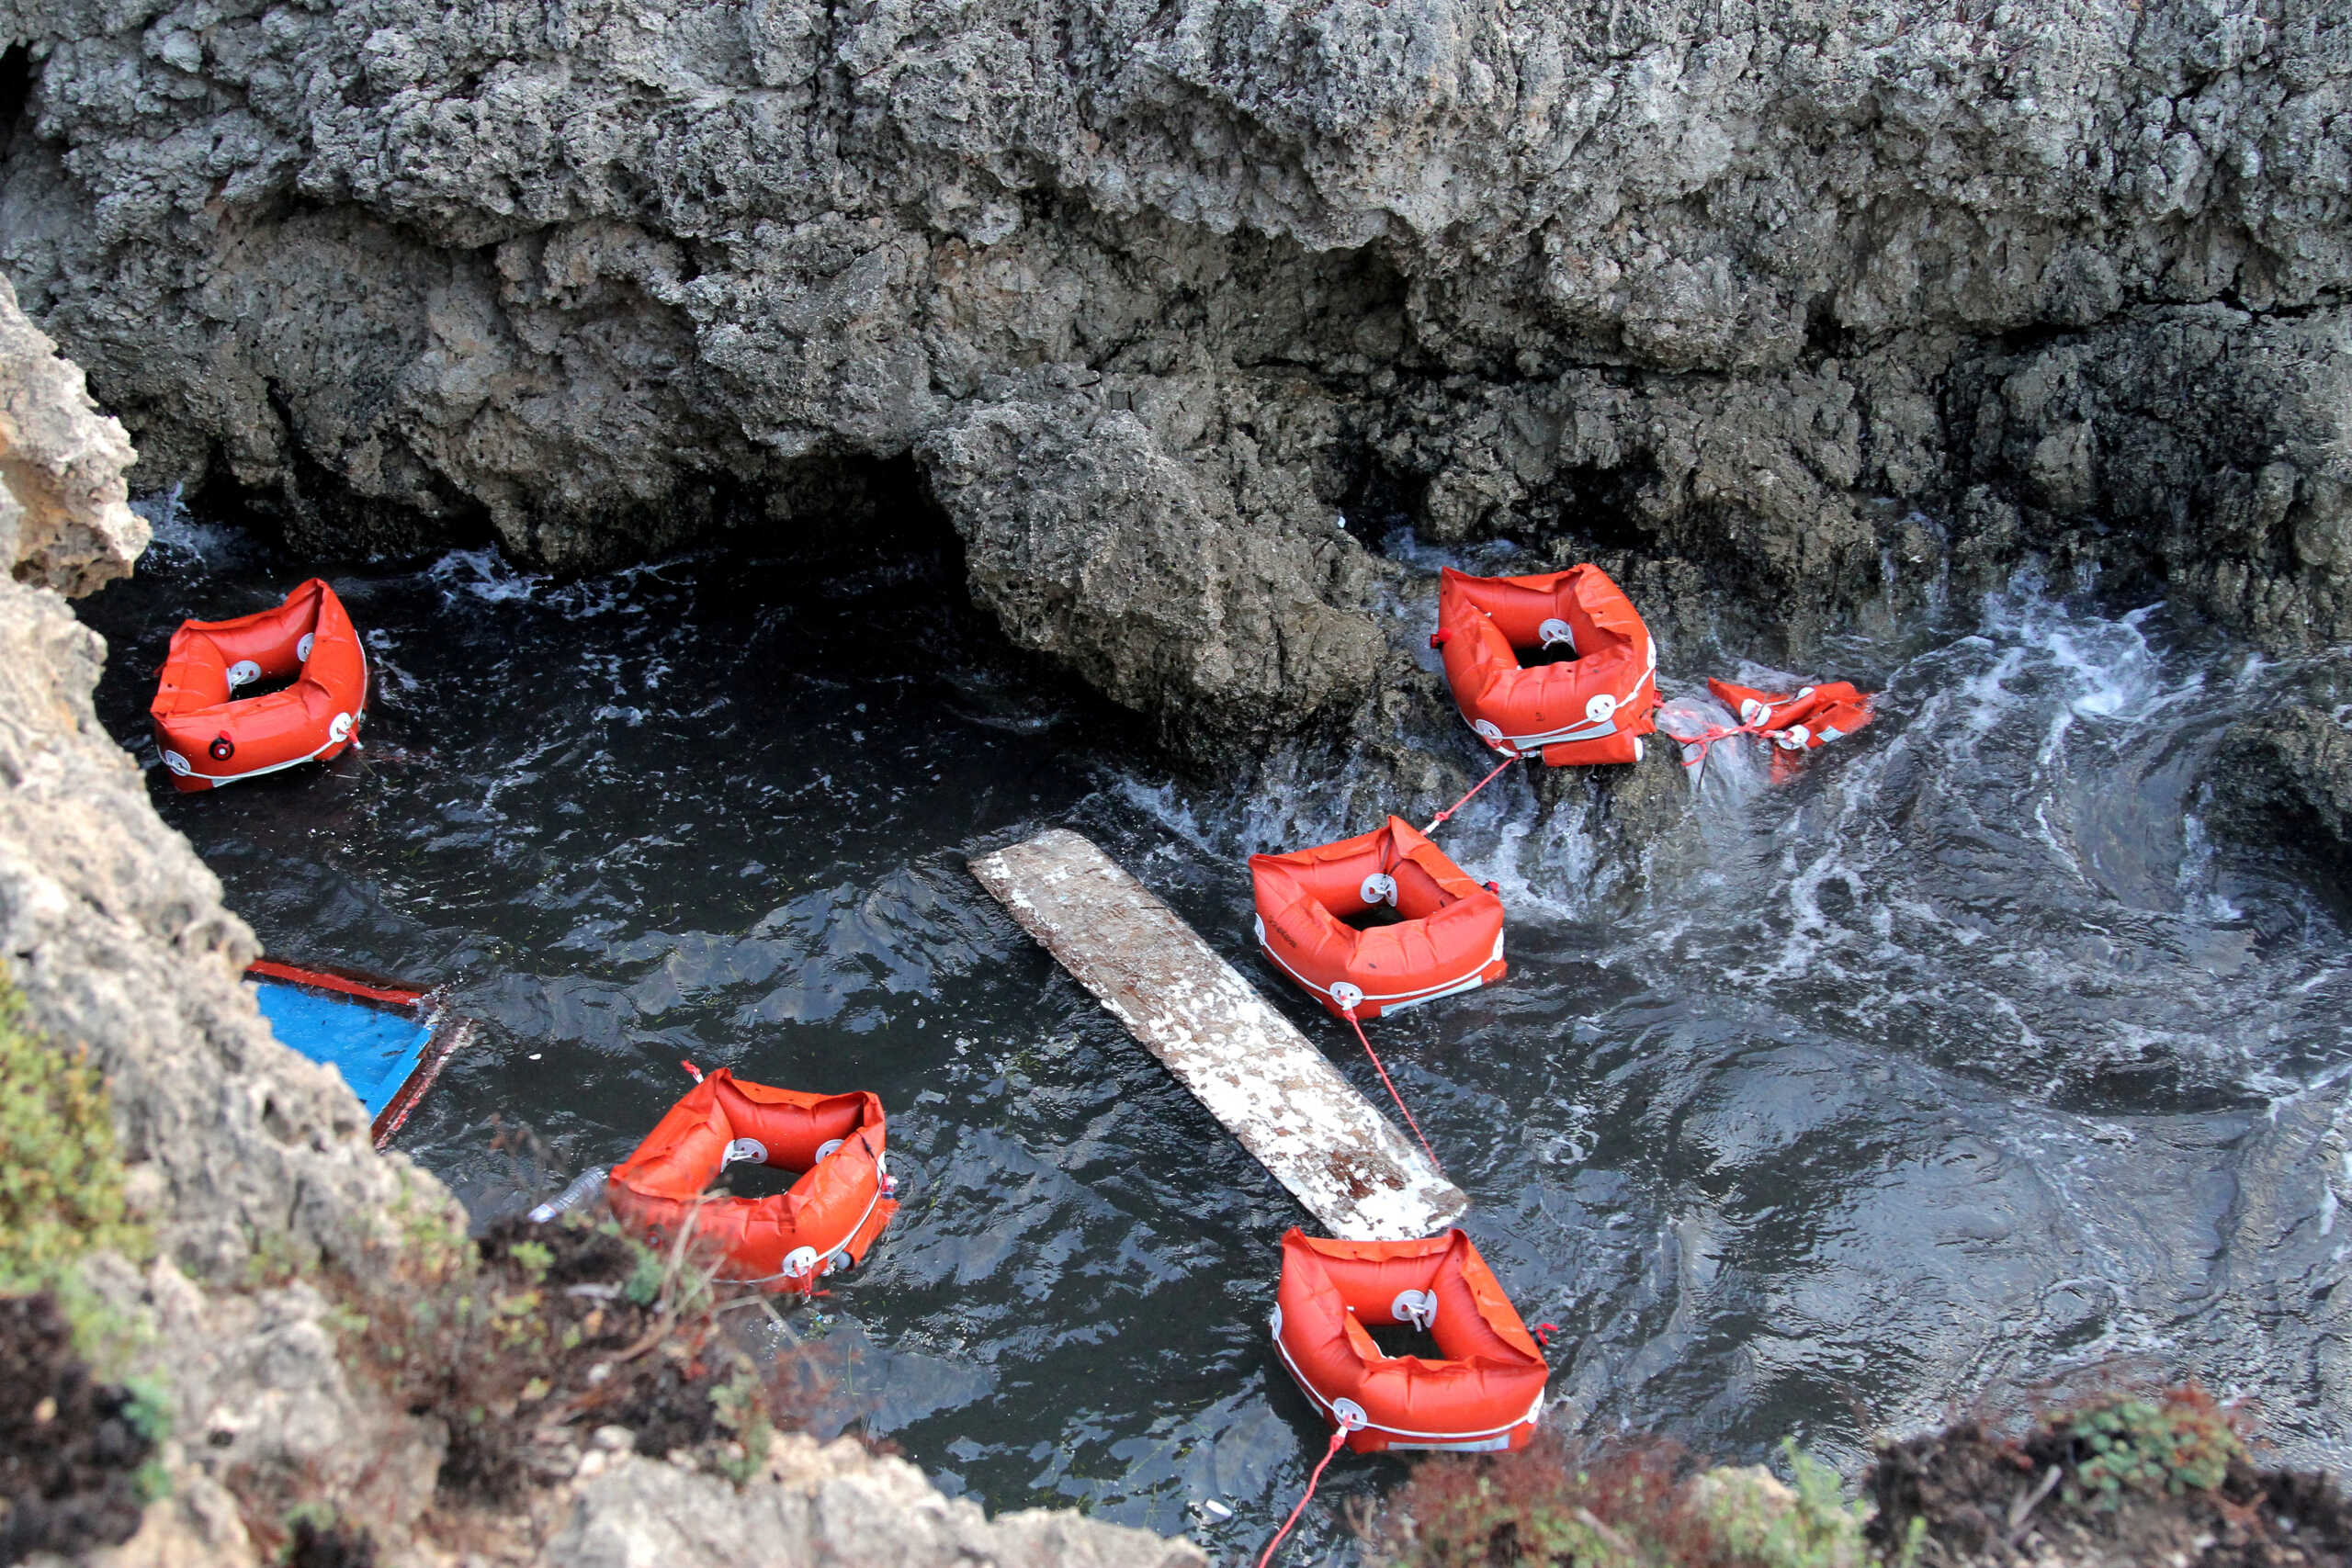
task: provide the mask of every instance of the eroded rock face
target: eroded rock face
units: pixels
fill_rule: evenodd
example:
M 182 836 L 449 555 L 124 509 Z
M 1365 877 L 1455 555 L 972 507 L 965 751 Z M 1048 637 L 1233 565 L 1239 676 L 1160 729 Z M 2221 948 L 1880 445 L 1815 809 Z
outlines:
M 59 356 L 55 344 L 24 318 L 6 277 L 0 277 L 0 561 L 9 564 L 15 580 L 75 595 L 128 574 L 149 538 L 147 524 L 130 509 L 124 472 L 135 457 L 119 422 L 102 414 L 85 389 L 82 368 Z
M 2339 898 L 2352 872 L 2352 659 L 2319 660 L 2295 681 L 2286 699 L 2232 726 L 2211 766 L 2210 824 L 2233 838 L 2275 846 L 2319 869 Z
M 1505 0 L 1189 0 L 1174 7 L 1056 0 L 656 0 L 649 6 L 132 0 L 0 8 L 31 86 L 0 163 L 0 264 L 137 434 L 155 481 L 210 479 L 244 487 L 308 549 L 397 548 L 483 526 L 534 560 L 585 568 L 729 525 L 801 535 L 830 525 L 792 495 L 846 461 L 918 457 L 974 553 L 974 589 L 1025 643 L 1052 649 L 1120 698 L 1237 735 L 1308 723 L 1369 683 L 1349 541 L 1317 536 L 1341 512 L 1654 564 L 1657 580 L 1746 607 L 1776 658 L 1879 592 L 1890 561 L 1907 592 L 1953 567 L 1962 586 L 2051 547 L 2174 577 L 2216 613 L 2280 648 L 2352 637 L 2331 418 L 2348 390 L 2341 289 L 2352 266 L 2352 24 L 2321 0 L 2154 0 L 2147 6 L 1510 5 Z M 1193 603 L 1143 615 L 1104 551 L 1127 551 L 1193 583 Z
M 1344 712 L 1365 696 L 1380 671 L 1383 637 L 1363 607 L 1375 579 L 1368 559 L 1332 522 L 1333 511 L 1298 468 L 1229 473 L 1233 399 L 1219 386 L 1148 382 L 1139 389 L 1047 389 L 970 406 L 917 446 L 935 492 L 963 534 L 972 590 L 1018 643 L 1060 657 L 1119 703 L 1162 716 L 1165 735 L 1180 743 L 1198 720 L 1227 729 L 1278 729 L 1317 713 Z M 1188 434 L 1200 449 L 1188 461 L 1181 444 Z M 1292 432 L 1263 431 L 1270 446 Z

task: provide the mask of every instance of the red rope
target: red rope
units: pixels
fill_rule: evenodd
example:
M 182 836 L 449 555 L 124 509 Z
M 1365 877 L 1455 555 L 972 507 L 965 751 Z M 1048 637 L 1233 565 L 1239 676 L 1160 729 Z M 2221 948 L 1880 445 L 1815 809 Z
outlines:
M 1433 1164 L 1442 1175 L 1442 1166 L 1373 1049 L 1351 1009 L 1341 1014 L 1351 1024 L 1396 1104 Z
M 1702 765 L 1712 746 L 1719 740 L 1744 734 L 1762 734 L 1769 737 L 1776 732 L 1768 729 L 1760 723 L 1728 727 L 1711 725 L 1698 736 L 1690 738 L 1673 737 L 1682 745 L 1696 745 L 1699 749 L 1697 755 L 1684 760 L 1682 765 L 1687 768 L 1695 768 Z
M 1492 780 L 1520 758 L 1514 756 L 1507 758 L 1451 807 L 1439 813 L 1423 830 L 1424 834 L 1432 833 L 1460 809 Z
M 1334 1430 L 1327 1451 L 1311 1474 L 1305 1492 L 1300 1500 L 1266 1548 L 1258 1562 L 1257 1568 L 1266 1568 L 1276 1550 L 1293 1529 L 1314 1494 L 1322 1473 L 1343 1445 L 1348 1435 L 1348 1428 L 1341 1427 Z

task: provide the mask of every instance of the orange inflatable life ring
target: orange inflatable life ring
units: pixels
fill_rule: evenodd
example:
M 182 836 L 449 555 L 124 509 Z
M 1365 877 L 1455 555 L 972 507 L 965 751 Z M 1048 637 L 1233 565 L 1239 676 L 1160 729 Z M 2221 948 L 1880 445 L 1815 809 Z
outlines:
M 1835 682 L 1805 686 L 1792 695 L 1773 694 L 1712 678 L 1707 682 L 1710 693 L 1740 717 L 1741 724 L 1763 734 L 1783 751 L 1815 750 L 1872 722 L 1871 694 L 1863 694 L 1849 682 Z
M 1640 761 L 1657 702 L 1655 643 L 1633 604 L 1598 566 L 1580 564 L 1560 572 L 1527 577 L 1476 578 L 1449 568 L 1441 574 L 1438 629 L 1430 641 L 1442 650 L 1447 680 L 1464 719 L 1489 747 L 1507 758 L 1539 752 L 1548 766 L 1631 762 Z M 1523 668 L 1521 654 L 1566 647 L 1574 657 L 1556 662 Z
M 668 1237 L 685 1224 L 724 1255 L 724 1279 L 809 1292 L 823 1275 L 859 1264 L 899 1208 L 887 1166 L 885 1112 L 871 1091 L 823 1096 L 739 1080 L 726 1068 L 711 1072 L 673 1107 L 628 1159 L 610 1173 L 606 1194 L 616 1214 L 628 1224 Z M 802 1174 L 787 1191 L 762 1199 L 705 1197 L 727 1163 L 746 1160 Z
M 1250 862 L 1256 910 L 1255 936 L 1270 958 L 1338 1015 L 1363 1019 L 1501 980 L 1508 971 L 1503 955 L 1504 909 L 1498 892 L 1475 882 L 1413 825 L 1392 816 L 1380 829 L 1344 840 L 1288 853 L 1254 855 Z M 1358 930 L 1344 922 L 1386 905 L 1403 918 L 1396 923 Z
M 1367 1242 L 1310 1238 L 1295 1227 L 1283 1235 L 1282 1270 L 1271 1327 L 1277 1352 L 1297 1384 L 1334 1425 L 1348 1432 L 1347 1446 L 1358 1453 L 1405 1449 L 1495 1452 L 1525 1447 L 1539 1424 L 1549 1371 L 1544 1357 L 1474 1244 L 1461 1229 L 1422 1240 Z M 1386 1355 L 1367 1328 L 1409 1325 L 1429 1333 L 1443 1359 Z
M 190 793 L 335 756 L 355 741 L 368 695 L 368 666 L 358 637 L 338 597 L 325 581 L 314 578 L 295 588 L 278 608 L 221 622 L 187 621 L 174 633 L 151 708 L 156 744 L 178 790 Z M 265 695 L 237 699 L 235 690 L 263 680 L 290 680 L 294 684 Z

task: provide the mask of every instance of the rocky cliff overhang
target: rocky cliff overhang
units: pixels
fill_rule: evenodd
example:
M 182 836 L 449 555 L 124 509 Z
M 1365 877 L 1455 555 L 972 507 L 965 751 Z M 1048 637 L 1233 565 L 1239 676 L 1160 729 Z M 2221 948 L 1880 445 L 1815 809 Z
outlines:
M 1373 687 L 1377 640 L 1359 535 L 1401 519 L 1437 540 L 1500 534 L 1609 561 L 1653 604 L 1712 591 L 1792 645 L 1872 597 L 1993 580 L 2030 550 L 2147 579 L 2278 648 L 2352 637 L 2344 286 L 2352 263 L 2352 20 L 2316 0 L 2153 0 L 2147 5 L 1510 5 L 1498 0 L 1178 0 L 1161 6 L 1050 0 L 414 3 L 132 2 L 0 6 L 0 265 L 140 440 L 148 479 L 232 485 L 314 553 L 399 549 L 486 527 L 526 559 L 586 569 L 731 525 L 790 538 L 840 529 L 843 473 L 913 462 L 966 543 L 972 589 L 1012 634 L 1177 728 L 1247 737 L 1349 711 Z

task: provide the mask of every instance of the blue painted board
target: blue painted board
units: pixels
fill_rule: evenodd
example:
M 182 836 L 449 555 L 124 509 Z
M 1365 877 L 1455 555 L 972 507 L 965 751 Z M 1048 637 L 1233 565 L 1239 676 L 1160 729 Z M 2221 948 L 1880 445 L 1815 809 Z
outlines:
M 335 1068 L 374 1117 L 383 1111 L 417 1066 L 433 1032 L 413 1008 L 386 1005 L 274 980 L 254 981 L 259 1004 L 278 1040 L 313 1061 Z

